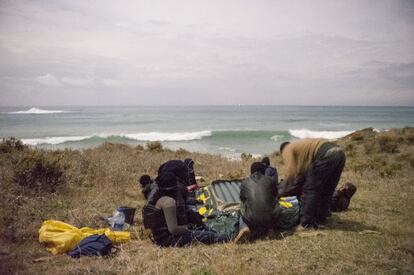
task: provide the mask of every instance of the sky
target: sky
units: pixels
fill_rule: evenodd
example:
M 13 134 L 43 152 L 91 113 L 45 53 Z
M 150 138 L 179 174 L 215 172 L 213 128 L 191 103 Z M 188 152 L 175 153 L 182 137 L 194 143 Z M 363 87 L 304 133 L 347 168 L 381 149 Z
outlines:
M 84 0 L 26 1 L 0 0 L 0 106 L 112 105 L 364 105 L 401 105 L 414 106 L 414 1 L 382 0 L 271 1 L 259 0 L 160 1 L 156 0 L 142 1 L 90 1 Z

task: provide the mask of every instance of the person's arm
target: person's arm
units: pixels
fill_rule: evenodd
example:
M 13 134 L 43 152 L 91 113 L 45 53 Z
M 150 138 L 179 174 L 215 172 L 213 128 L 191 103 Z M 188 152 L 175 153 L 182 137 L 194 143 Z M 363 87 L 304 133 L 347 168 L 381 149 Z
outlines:
M 240 187 L 240 194 L 239 196 L 242 203 L 244 203 L 247 199 L 247 189 L 245 181 L 244 183 L 243 181 Z
M 187 230 L 187 225 L 178 225 L 177 216 L 177 209 L 175 200 L 171 198 L 167 197 L 163 202 L 161 206 L 161 208 L 163 211 L 169 232 L 173 235 L 179 235 L 185 233 Z
M 282 181 L 279 183 L 279 192 L 278 197 L 297 196 L 301 195 L 303 183 L 305 179 L 304 177 L 298 176 L 297 178 L 296 176 L 294 183 L 292 184 L 287 184 L 286 182 Z
M 294 184 L 295 182 L 297 166 L 296 159 L 294 155 L 294 151 L 290 148 L 286 148 L 284 152 L 283 153 L 283 159 L 285 166 L 285 177 L 284 181 L 286 185 Z M 288 145 L 291 146 L 291 145 L 292 144 Z

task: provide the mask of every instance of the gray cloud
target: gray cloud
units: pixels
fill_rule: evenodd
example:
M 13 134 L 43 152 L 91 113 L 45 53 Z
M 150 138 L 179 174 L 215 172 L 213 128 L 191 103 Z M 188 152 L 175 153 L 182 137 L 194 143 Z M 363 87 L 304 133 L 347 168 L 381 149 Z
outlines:
M 414 5 L 411 1 L 302 1 L 241 1 L 125 1 L 115 4 L 111 1 L 0 1 L 0 105 L 25 105 L 164 104 L 291 104 L 314 105 L 336 104 L 381 105 L 414 105 Z

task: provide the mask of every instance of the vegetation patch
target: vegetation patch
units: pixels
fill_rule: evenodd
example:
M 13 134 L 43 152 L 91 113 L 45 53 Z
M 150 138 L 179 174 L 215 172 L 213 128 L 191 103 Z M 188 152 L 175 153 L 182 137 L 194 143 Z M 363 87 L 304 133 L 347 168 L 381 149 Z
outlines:
M 14 172 L 14 178 L 15 182 L 24 187 L 37 192 L 55 192 L 57 187 L 65 182 L 64 172 L 61 166 L 59 155 L 55 154 L 46 154 L 41 151 L 34 150 L 26 153 L 19 159 L 17 161 Z

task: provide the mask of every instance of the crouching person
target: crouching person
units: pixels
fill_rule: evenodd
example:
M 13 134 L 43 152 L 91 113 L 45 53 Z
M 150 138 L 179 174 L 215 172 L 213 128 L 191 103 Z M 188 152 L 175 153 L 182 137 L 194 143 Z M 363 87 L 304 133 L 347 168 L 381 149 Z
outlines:
M 286 176 L 280 196 L 298 196 L 301 205 L 300 214 L 300 224 L 306 228 L 318 228 L 318 226 L 325 223 L 328 216 L 330 216 L 330 208 L 333 194 L 338 183 L 346 160 L 345 155 L 340 147 L 323 139 L 304 139 L 290 143 L 286 142 L 281 145 L 280 150 L 286 169 Z
M 228 241 L 229 237 L 217 234 L 216 232 L 205 229 L 201 230 L 191 229 L 191 226 L 188 222 L 184 201 L 182 198 L 177 179 L 173 173 L 169 172 L 163 172 L 157 177 L 156 181 L 158 185 L 158 189 L 154 195 L 149 200 L 143 210 L 143 218 L 145 228 L 150 229 L 152 233 L 154 242 L 158 245 L 163 247 L 172 246 L 184 246 L 193 242 L 200 242 L 206 244 L 218 243 Z
M 239 232 L 234 241 L 237 243 L 247 241 L 250 237 L 250 235 L 257 237 L 264 235 L 271 229 L 273 229 L 280 212 L 280 208 L 276 202 L 277 194 L 277 187 L 273 178 L 264 175 L 266 167 L 262 162 L 256 162 L 251 165 L 251 176 L 242 182 L 240 192 L 241 208 L 240 210 L 241 214 Z

